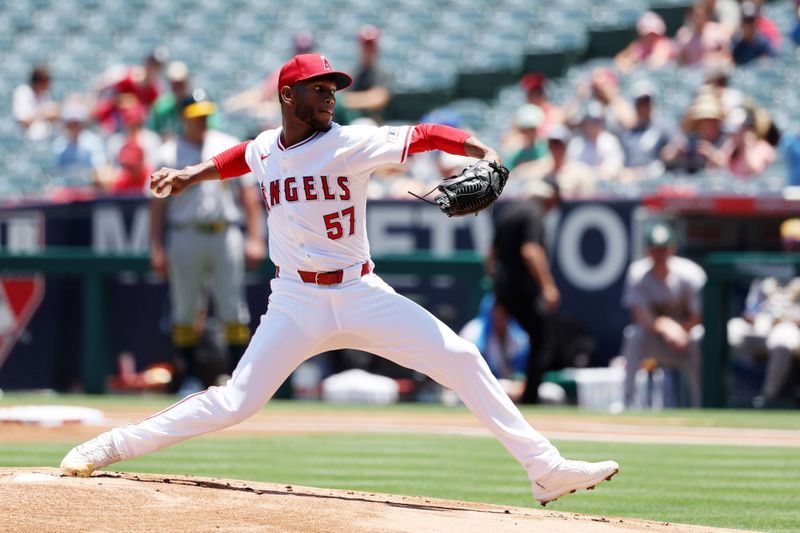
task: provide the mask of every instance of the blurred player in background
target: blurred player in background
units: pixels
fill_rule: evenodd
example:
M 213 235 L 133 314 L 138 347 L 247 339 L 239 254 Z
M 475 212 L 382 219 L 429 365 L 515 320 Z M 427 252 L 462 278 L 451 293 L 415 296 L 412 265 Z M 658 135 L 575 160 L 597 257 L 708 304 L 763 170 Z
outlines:
M 679 369 L 687 379 L 692 407 L 700 407 L 701 397 L 700 367 L 701 363 L 701 345 L 703 336 L 701 291 L 706 281 L 706 274 L 700 266 L 688 259 L 675 256 L 677 248 L 674 232 L 668 225 L 660 223 L 649 229 L 646 239 L 648 257 L 635 261 L 629 266 L 623 296 L 623 306 L 630 309 L 634 323 L 625 328 L 623 344 L 621 350 L 626 362 L 625 393 L 626 405 L 632 406 L 634 402 L 635 375 L 645 359 L 652 358 L 662 365 Z
M 257 266 L 265 257 L 262 217 L 258 192 L 251 177 L 246 177 L 238 183 L 230 181 L 205 182 L 176 197 L 151 200 L 151 263 L 155 272 L 169 279 L 172 310 L 172 340 L 184 366 L 179 394 L 184 395 L 202 389 L 197 360 L 198 333 L 195 322 L 204 300 L 205 283 L 209 282 L 215 315 L 224 325 L 229 358 L 227 372 L 232 372 L 244 352 L 250 337 L 248 309 L 244 297 L 245 260 L 249 267 Z M 181 102 L 184 135 L 163 144 L 161 151 L 160 166 L 181 167 L 199 163 L 220 152 L 237 144 L 237 139 L 207 127 L 207 120 L 217 109 L 201 90 L 195 90 Z M 242 234 L 239 224 L 244 216 L 246 239 Z
M 781 280 L 774 277 L 754 279 L 747 296 L 745 309 L 740 317 L 735 317 L 728 322 L 728 339 L 734 357 L 747 362 L 759 362 L 766 358 L 766 373 L 760 394 L 753 401 L 754 407 L 774 407 L 780 398 L 791 372 L 793 361 L 800 357 L 800 276 Z M 800 218 L 786 220 L 781 226 L 782 247 L 786 251 L 800 251 Z

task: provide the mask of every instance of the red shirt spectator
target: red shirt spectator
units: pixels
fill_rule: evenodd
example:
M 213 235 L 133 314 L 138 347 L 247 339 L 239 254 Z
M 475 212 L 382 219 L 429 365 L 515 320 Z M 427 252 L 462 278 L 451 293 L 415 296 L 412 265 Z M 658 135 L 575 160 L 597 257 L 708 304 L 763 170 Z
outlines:
M 107 82 L 101 90 L 93 111 L 93 115 L 107 133 L 113 133 L 123 130 L 122 118 L 120 114 L 120 107 L 131 106 L 131 98 L 142 105 L 147 112 L 160 93 L 159 82 L 159 76 L 163 63 L 162 59 L 163 55 L 157 52 L 146 57 L 144 65 L 130 67 L 124 70 L 123 75 Z
M 130 138 L 128 142 L 121 148 L 118 159 L 120 165 L 120 169 L 110 187 L 110 191 L 116 193 L 143 193 L 144 189 L 149 177 L 151 170 L 145 163 L 144 151 L 134 138 Z
M 125 76 L 115 84 L 116 92 L 120 94 L 126 93 L 135 95 L 139 102 L 148 109 L 156 99 L 160 92 L 156 79 L 146 76 L 139 67 L 131 67 Z
M 526 95 L 527 102 L 535 105 L 541 109 L 544 114 L 544 119 L 539 127 L 541 133 L 546 134 L 552 125 L 562 123 L 564 119 L 563 112 L 560 106 L 550 101 L 547 94 L 546 89 L 547 78 L 542 74 L 537 72 L 533 72 L 524 75 L 520 80 L 520 84 Z

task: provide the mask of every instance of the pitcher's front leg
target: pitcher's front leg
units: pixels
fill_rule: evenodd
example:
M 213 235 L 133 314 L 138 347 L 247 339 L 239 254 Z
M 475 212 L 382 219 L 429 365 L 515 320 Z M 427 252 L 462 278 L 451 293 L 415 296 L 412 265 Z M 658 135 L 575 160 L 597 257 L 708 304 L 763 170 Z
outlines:
M 110 430 L 89 441 L 74 448 L 66 455 L 61 464 L 62 472 L 67 475 L 88 476 L 95 470 L 112 463 L 137 457 L 180 442 L 189 438 L 219 430 L 240 422 L 254 414 L 269 400 L 283 382 L 302 361 L 314 354 L 316 340 L 313 336 L 299 334 L 303 330 L 289 315 L 270 310 L 262 319 L 242 359 L 226 385 L 208 389 L 189 396 L 167 408 L 139 422 Z

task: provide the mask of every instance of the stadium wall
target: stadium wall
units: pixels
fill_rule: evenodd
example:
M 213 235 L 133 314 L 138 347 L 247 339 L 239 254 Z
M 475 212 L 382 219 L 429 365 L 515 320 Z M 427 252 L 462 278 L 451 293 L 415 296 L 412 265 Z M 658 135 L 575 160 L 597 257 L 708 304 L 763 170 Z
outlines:
M 642 254 L 641 234 L 648 219 L 670 215 L 669 206 L 650 199 L 565 202 L 557 214 L 548 220 L 548 249 L 555 277 L 563 296 L 559 317 L 579 324 L 595 339 L 597 348 L 590 363 L 601 366 L 618 353 L 622 330 L 629 318 L 619 303 L 627 265 Z M 54 388 L 63 391 L 79 386 L 85 342 L 81 335 L 87 318 L 79 311 L 88 292 L 74 276 L 42 276 L 8 271 L 0 257 L 0 272 L 6 307 L 11 307 L 10 319 L 0 321 L 0 389 Z M 119 254 L 146 255 L 148 248 L 148 202 L 139 197 L 89 200 L 63 204 L 28 204 L 5 209 L 0 214 L 0 243 L 4 253 L 32 253 L 69 246 L 92 250 L 98 257 Z M 428 253 L 441 258 L 469 254 L 478 265 L 492 239 L 491 215 L 444 219 L 438 211 L 416 201 L 377 200 L 369 203 L 369 234 L 374 257 Z M 95 333 L 107 338 L 109 360 L 122 351 L 132 351 L 140 367 L 170 358 L 167 284 L 150 273 L 132 268 L 113 275 L 101 285 L 108 315 Z M 489 289 L 486 280 L 423 274 L 412 263 L 408 272 L 384 275 L 400 292 L 416 300 L 458 330 L 476 311 L 474 292 Z M 752 236 L 750 245 L 731 233 L 732 215 L 694 213 L 681 218 L 684 249 L 697 254 L 722 244 L 726 246 L 773 246 L 767 236 L 783 214 L 773 209 L 771 218 L 735 218 Z M 267 303 L 269 271 L 248 276 L 247 295 L 255 326 Z M 495 210 L 501 210 L 505 204 L 500 201 Z

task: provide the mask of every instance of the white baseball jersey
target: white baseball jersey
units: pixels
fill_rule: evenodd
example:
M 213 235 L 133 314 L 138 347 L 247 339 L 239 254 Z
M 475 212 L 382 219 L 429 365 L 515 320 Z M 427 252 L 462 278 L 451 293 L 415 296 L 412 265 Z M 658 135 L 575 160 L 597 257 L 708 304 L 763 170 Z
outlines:
M 328 132 L 317 132 L 305 140 L 286 149 L 280 139 L 282 128 L 265 131 L 249 144 L 245 155 L 248 165 L 259 182 L 268 212 L 269 252 L 272 261 L 282 268 L 323 272 L 341 269 L 367 261 L 370 256 L 365 217 L 368 179 L 373 171 L 380 166 L 405 162 L 413 127 L 342 126 L 333 122 Z

